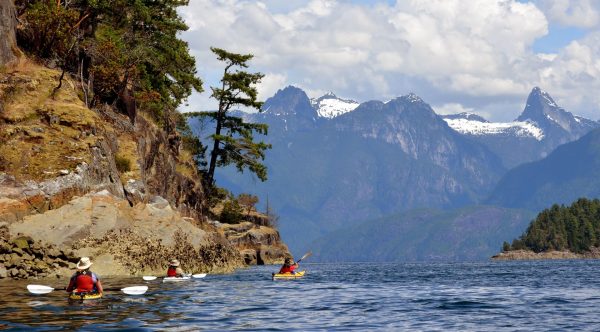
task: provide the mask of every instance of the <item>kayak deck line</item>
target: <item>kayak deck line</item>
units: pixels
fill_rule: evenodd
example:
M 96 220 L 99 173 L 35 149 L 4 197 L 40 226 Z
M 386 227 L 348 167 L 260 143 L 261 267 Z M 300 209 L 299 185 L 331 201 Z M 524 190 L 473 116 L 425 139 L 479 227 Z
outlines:
M 165 277 L 163 278 L 163 282 L 173 282 L 186 281 L 191 279 L 191 277 L 189 276 L 185 276 L 183 277 Z
M 69 300 L 79 301 L 88 300 L 95 300 L 100 299 L 103 297 L 103 293 L 76 293 L 74 292 L 69 295 Z
M 306 271 L 298 271 L 300 272 L 292 273 L 282 273 L 284 274 L 277 273 L 273 273 L 272 276 L 273 280 L 290 280 L 303 278 L 305 275 Z

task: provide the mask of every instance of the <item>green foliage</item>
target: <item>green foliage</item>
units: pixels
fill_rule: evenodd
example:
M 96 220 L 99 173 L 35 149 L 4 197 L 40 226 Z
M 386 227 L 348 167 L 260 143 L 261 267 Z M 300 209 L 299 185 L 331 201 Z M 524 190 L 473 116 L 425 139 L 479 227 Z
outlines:
M 506 251 L 505 252 L 510 250 L 510 244 L 508 242 L 504 241 L 503 243 L 503 247 L 502 251 Z
M 206 176 L 208 185 L 212 186 L 216 167 L 221 167 L 234 164 L 240 173 L 246 168 L 258 176 L 261 181 L 265 181 L 267 177 L 267 167 L 261 163 L 265 156 L 265 150 L 272 146 L 263 142 L 254 142 L 254 133 L 266 135 L 268 128 L 266 124 L 247 123 L 241 118 L 226 114 L 236 107 L 248 107 L 253 108 L 261 112 L 261 107 L 263 103 L 257 100 L 257 90 L 255 86 L 265 76 L 260 73 L 250 73 L 236 68 L 248 68 L 247 62 L 254 56 L 250 54 L 245 55 L 232 53 L 218 48 L 210 48 L 218 56 L 218 59 L 226 63 L 222 80 L 222 88 L 212 87 L 212 97 L 219 101 L 218 110 L 213 112 L 200 112 L 190 113 L 186 115 L 209 119 L 215 122 L 215 132 L 211 136 L 213 147 Z
M 214 187 L 210 194 L 208 197 L 208 205 L 212 207 L 214 207 L 219 203 L 223 201 L 229 200 L 233 200 L 234 199 L 233 194 L 230 193 L 227 189 L 218 187 Z
M 123 173 L 127 172 L 131 170 L 131 163 L 130 159 L 127 158 L 119 155 L 115 155 L 115 161 L 116 167 L 119 172 Z
M 80 17 L 79 11 L 73 7 L 62 6 L 55 1 L 26 1 L 22 0 L 17 2 L 17 6 L 26 7 L 25 18 L 25 28 L 20 35 L 27 40 L 26 46 L 41 58 L 61 57 L 67 54 L 70 46 L 77 37 L 74 32 L 77 28 Z
M 526 231 L 520 238 L 513 240 L 510 250 L 529 249 L 535 252 L 540 252 L 552 250 L 568 250 L 579 253 L 587 251 L 592 247 L 600 247 L 600 199 L 589 200 L 584 198 L 580 198 L 569 207 L 554 205 L 550 208 L 546 209 L 539 213 L 536 219 L 532 221 Z
M 243 211 L 237 200 L 231 199 L 224 202 L 222 211 L 220 215 L 220 222 L 225 223 L 232 224 L 236 224 L 241 222 L 243 217 Z
M 178 7 L 188 5 L 187 0 L 23 0 L 15 0 L 21 25 L 18 30 L 19 45 L 38 58 L 49 61 L 58 60 L 60 65 L 81 79 L 82 87 L 93 87 L 92 106 L 96 103 L 112 103 L 121 98 L 120 93 L 126 89 L 132 91 L 137 105 L 141 105 L 156 121 L 169 129 L 174 117 L 176 107 L 195 90 L 202 91 L 202 81 L 196 77 L 195 59 L 190 55 L 187 43 L 179 39 L 178 34 L 188 28 L 176 11 Z

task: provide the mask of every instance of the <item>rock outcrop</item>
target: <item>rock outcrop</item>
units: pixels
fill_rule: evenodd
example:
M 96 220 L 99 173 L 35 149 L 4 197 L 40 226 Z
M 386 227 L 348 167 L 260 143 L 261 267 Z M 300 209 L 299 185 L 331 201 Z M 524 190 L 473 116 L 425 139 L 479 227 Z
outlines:
M 11 63 L 15 61 L 17 52 L 15 29 L 16 21 L 14 4 L 14 0 L 2 0 L 0 3 L 0 67 Z
M 36 242 L 40 241 L 63 250 L 74 251 L 75 257 L 88 256 L 93 257 L 96 270 L 101 271 L 103 275 L 163 274 L 169 260 L 173 257 L 177 257 L 188 272 L 223 272 L 230 271 L 242 264 L 239 252 L 228 242 L 211 232 L 201 229 L 194 219 L 183 216 L 171 207 L 166 200 L 156 196 L 149 204 L 139 203 L 132 207 L 127 200 L 114 196 L 107 191 L 103 191 L 75 198 L 62 207 L 39 214 L 25 216 L 23 220 L 8 225 L 9 235 L 13 237 L 27 237 Z M 70 271 L 59 271 L 66 274 Z
M 46 277 L 51 276 L 54 272 L 59 270 L 66 271 L 71 271 L 75 269 L 78 258 L 73 251 L 64 251 L 52 245 L 46 245 L 41 241 L 35 241 L 30 237 L 21 236 L 8 241 L 4 237 L 0 239 L 0 279 L 9 278 L 18 279 L 22 279 L 30 277 Z
M 600 259 L 600 248 L 593 247 L 589 251 L 582 253 L 576 253 L 569 251 L 550 251 L 537 253 L 530 250 L 516 250 L 504 251 L 492 257 L 493 260 L 541 260 L 564 259 Z
M 286 257 L 291 257 L 287 246 L 281 240 L 279 232 L 273 228 L 247 221 L 237 224 L 228 224 L 214 223 L 230 242 L 238 249 L 247 265 L 259 265 L 282 264 Z

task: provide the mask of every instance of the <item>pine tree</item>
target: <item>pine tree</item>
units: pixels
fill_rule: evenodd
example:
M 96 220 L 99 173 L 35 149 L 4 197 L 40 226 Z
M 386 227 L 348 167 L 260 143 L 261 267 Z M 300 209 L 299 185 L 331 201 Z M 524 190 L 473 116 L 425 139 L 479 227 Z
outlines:
M 231 53 L 219 48 L 211 48 L 219 60 L 225 62 L 225 67 L 220 87 L 211 87 L 212 91 L 211 97 L 219 102 L 217 111 L 187 113 L 188 116 L 204 118 L 208 118 L 215 123 L 215 132 L 211 136 L 213 143 L 208 170 L 206 174 L 208 186 L 214 186 L 214 175 L 216 167 L 226 166 L 233 163 L 241 173 L 246 168 L 258 176 L 261 181 L 265 181 L 267 177 L 267 167 L 261 163 L 265 156 L 265 150 L 271 148 L 270 144 L 254 141 L 254 133 L 266 135 L 269 127 L 265 124 L 246 123 L 242 118 L 229 115 L 228 112 L 238 107 L 256 108 L 260 113 L 263 102 L 257 100 L 257 90 L 255 86 L 265 76 L 260 73 L 250 73 L 239 69 L 248 67 L 248 63 L 254 56 L 250 54 L 241 54 Z

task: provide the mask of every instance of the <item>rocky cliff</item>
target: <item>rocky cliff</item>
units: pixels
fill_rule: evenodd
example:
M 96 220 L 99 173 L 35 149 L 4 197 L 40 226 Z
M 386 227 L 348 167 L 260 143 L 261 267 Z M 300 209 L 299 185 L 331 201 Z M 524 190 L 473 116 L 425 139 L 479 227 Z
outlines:
M 277 234 L 266 242 L 260 237 L 250 238 L 245 245 L 229 240 L 233 235 L 208 222 L 205 195 L 191 155 L 181 148 L 177 134 L 169 135 L 140 114 L 133 125 L 129 119 L 107 107 L 91 110 L 81 101 L 76 81 L 66 77 L 57 93 L 51 93 L 58 84 L 59 72 L 24 60 L 0 74 L 0 228 L 4 245 L 0 249 L 0 276 L 23 277 L 66 273 L 78 256 L 91 256 L 95 262 L 95 270 L 104 275 L 122 275 L 164 272 L 168 258 L 178 257 L 187 271 L 194 272 L 230 271 L 245 264 L 255 264 L 261 261 L 243 259 L 251 248 L 258 257 L 271 244 L 279 256 L 262 261 L 276 261 L 289 254 L 275 230 L 265 230 L 263 226 L 241 227 L 237 236 L 242 237 L 255 228 L 261 232 Z M 51 259 L 62 258 L 64 263 L 46 260 L 44 248 L 58 248 L 63 253 Z M 20 247 L 16 246 L 16 239 L 21 239 Z

